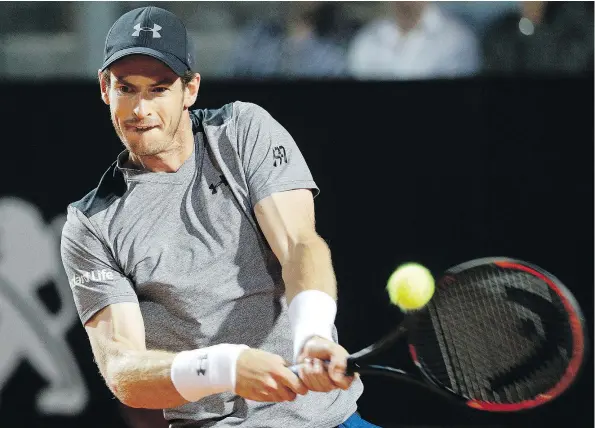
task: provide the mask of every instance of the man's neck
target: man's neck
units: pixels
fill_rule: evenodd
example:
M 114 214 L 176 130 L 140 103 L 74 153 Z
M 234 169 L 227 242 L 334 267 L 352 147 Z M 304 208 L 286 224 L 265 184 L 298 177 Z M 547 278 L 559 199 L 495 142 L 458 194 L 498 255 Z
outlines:
M 194 145 L 194 138 L 190 119 L 188 115 L 184 115 L 181 121 L 186 122 L 181 124 L 170 148 L 156 155 L 144 156 L 140 156 L 130 152 L 128 162 L 135 166 L 151 172 L 176 172 L 193 153 Z
M 425 10 L 428 5 L 424 2 L 395 2 L 394 7 L 395 11 L 394 18 L 402 32 L 407 33 L 416 28 L 421 21 Z

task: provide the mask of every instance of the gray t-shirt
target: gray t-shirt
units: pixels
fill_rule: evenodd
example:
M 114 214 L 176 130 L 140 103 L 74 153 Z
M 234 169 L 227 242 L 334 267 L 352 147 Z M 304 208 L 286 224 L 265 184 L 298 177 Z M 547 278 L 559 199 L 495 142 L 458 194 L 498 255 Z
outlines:
M 190 113 L 195 137 L 194 152 L 175 173 L 159 173 L 123 168 L 128 155 L 124 151 L 103 176 L 97 188 L 68 208 L 68 218 L 62 234 L 62 258 L 82 323 L 86 322 L 98 311 L 108 305 L 121 302 L 138 302 L 144 319 L 147 347 L 174 352 L 225 343 L 243 344 L 278 354 L 288 361 L 292 360 L 292 338 L 280 265 L 259 228 L 253 210 L 256 203 L 275 192 L 304 188 L 319 192 L 303 157 L 289 133 L 262 108 L 251 103 L 235 102 L 217 110 L 195 110 Z M 187 427 L 329 428 L 340 424 L 356 410 L 356 402 L 364 387 L 357 379 L 349 391 L 313 392 L 287 403 L 262 403 L 249 401 L 231 393 L 212 395 L 197 402 L 164 411 L 172 427 Z

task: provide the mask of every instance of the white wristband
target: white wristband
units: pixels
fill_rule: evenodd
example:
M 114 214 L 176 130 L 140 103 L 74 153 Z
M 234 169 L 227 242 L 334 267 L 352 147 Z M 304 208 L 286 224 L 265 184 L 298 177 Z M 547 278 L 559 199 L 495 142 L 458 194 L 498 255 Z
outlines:
M 193 402 L 212 394 L 235 390 L 236 382 L 236 362 L 241 352 L 249 347 L 244 345 L 220 344 L 205 348 L 180 352 L 174 359 L 171 368 L 171 380 L 179 394 L 188 401 Z
M 329 340 L 333 340 L 332 334 L 337 308 L 336 302 L 331 296 L 324 292 L 317 290 L 306 290 L 299 293 L 294 297 L 289 306 L 288 311 L 293 334 L 293 358 L 295 363 L 305 343 L 308 339 L 314 336 L 320 336 Z

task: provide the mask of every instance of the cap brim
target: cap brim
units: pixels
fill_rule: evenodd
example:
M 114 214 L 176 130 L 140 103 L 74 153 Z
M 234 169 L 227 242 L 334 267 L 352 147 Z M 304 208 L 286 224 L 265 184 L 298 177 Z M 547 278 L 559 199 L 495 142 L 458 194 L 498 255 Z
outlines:
M 106 60 L 104 62 L 101 68 L 102 71 L 117 60 L 127 56 L 137 54 L 150 56 L 163 62 L 168 66 L 179 76 L 183 76 L 185 72 L 189 70 L 188 66 L 174 55 L 161 52 L 154 49 L 143 47 L 133 47 L 121 50 L 115 53 Z

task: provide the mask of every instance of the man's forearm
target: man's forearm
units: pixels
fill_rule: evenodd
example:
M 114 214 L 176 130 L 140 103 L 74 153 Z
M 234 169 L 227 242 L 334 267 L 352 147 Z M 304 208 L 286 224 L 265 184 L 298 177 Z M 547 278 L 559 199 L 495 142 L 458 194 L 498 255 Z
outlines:
M 121 402 L 131 407 L 152 408 L 157 409 L 177 407 L 188 402 L 194 402 L 210 395 L 234 390 L 236 383 L 236 364 L 240 355 L 249 346 L 238 344 L 218 344 L 212 346 L 189 350 L 174 354 L 162 351 L 132 350 L 125 350 L 111 356 L 106 365 L 105 376 L 111 389 Z
M 331 261 L 330 250 L 322 238 L 315 236 L 308 240 L 300 242 L 291 249 L 288 257 L 283 265 L 283 277 L 286 287 L 286 295 L 289 307 L 289 316 L 292 328 L 293 342 L 293 357 L 295 361 L 308 339 L 317 336 L 332 340 L 332 332 L 336 311 L 336 281 Z
M 131 407 L 158 409 L 176 407 L 188 402 L 178 393 L 171 380 L 171 367 L 176 354 L 160 351 L 147 350 L 145 351 L 123 351 L 117 356 L 111 358 L 107 368 L 106 378 L 108 385 L 112 391 L 121 402 Z
M 335 300 L 337 295 L 336 280 L 332 264 L 330 251 L 324 240 L 317 235 L 305 241 L 300 242 L 290 249 L 289 256 L 282 267 L 282 273 L 286 288 L 286 296 L 289 305 L 298 293 L 305 290 L 319 290 L 328 294 Z

